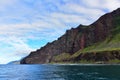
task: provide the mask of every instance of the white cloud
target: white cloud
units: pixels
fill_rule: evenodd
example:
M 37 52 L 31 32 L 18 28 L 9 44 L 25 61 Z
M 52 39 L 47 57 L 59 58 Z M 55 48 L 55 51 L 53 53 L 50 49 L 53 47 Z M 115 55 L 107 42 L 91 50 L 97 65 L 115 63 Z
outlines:
M 4 63 L 4 64 L 9 62 L 9 61 L 21 59 L 21 57 L 27 56 L 29 54 L 27 53 L 31 53 L 29 52 L 34 50 L 36 49 L 32 49 L 29 45 L 27 45 L 25 40 L 20 39 L 17 37 L 10 37 L 4 38 L 6 37 L 0 37 L 1 38 L 3 39 L 0 39 L 1 44 L 0 45 L 0 51 L 1 49 L 0 54 L 0 60 L 1 58 L 0 63 Z
M 63 22 L 66 24 L 74 23 L 75 24 L 79 24 L 81 23 L 86 24 L 84 23 L 88 24 L 89 22 L 85 17 L 78 15 L 71 14 L 67 14 L 63 13 L 65 14 L 61 13 L 52 13 L 51 16 L 52 18 L 56 18 L 56 20 Z
M 15 4 L 17 1 L 18 0 L 0 0 L 0 11 L 4 10 L 5 9 L 11 5 Z
M 66 4 L 61 7 L 60 6 L 60 10 L 68 14 L 65 15 L 73 14 L 71 16 L 74 14 L 75 16 L 74 15 L 73 19 L 69 19 L 72 21 L 74 19 L 76 22 L 79 21 L 79 24 L 87 24 L 87 25 L 92 23 L 94 21 L 98 19 L 101 15 L 105 14 L 105 12 L 100 9 L 96 8 L 91 8 L 83 6 L 78 4 L 72 3 L 68 3 Z M 77 19 L 76 18 L 76 17 L 80 19 L 79 20 Z M 87 5 L 87 2 L 86 3 Z
M 91 8 L 95 9 L 99 8 L 97 9 L 109 9 L 107 10 L 111 11 L 119 7 L 120 7 L 120 0 L 82 0 L 83 4 L 87 6 L 87 8 Z
M 102 5 L 110 10 L 108 11 L 111 11 L 119 7 L 120 7 L 120 0 L 106 0 L 105 4 Z
M 22 39 L 18 37 L 8 36 L 10 37 L 5 38 L 7 37 L 2 37 L 2 39 L 0 39 L 0 42 L 3 42 L 0 44 L 1 50 L 2 51 L 8 52 L 8 50 L 10 54 L 12 50 L 13 51 L 17 53 L 17 54 L 21 53 L 19 54 L 26 54 L 27 55 L 29 51 L 32 51 L 34 49 L 30 48 L 30 46 L 26 44 L 27 39 L 26 41 L 26 39 Z M 1 47 L 2 46 L 4 47 Z M 6 48 L 7 48 L 7 49 L 6 50 Z M 1 52 L 0 51 L 0 53 L 1 53 Z
M 24 2 L 21 0 L 1 0 L 0 3 L 0 28 L 0 49 L 1 47 L 0 54 L 0 60 L 4 60 L 4 62 L 8 62 L 8 61 L 17 59 L 30 53 L 30 51 L 34 50 L 27 42 L 32 39 L 33 40 L 46 40 L 46 42 L 47 44 L 47 41 L 51 41 L 56 39 L 65 32 L 65 30 L 70 28 L 73 27 L 78 27 L 73 25 L 86 24 L 86 25 L 90 24 L 96 20 L 102 15 L 106 13 L 105 9 L 106 10 L 111 11 L 119 7 L 120 7 L 120 0 L 55 0 L 57 1 L 51 0 L 43 0 L 45 1 L 35 0 L 37 1 L 31 0 L 33 1 L 26 0 Z M 6 56 L 10 56 L 12 57 L 8 59 L 10 60 L 7 60 L 1 57 L 5 57 L 6 59 Z M 11 56 L 16 56 L 16 58 L 14 57 Z M 29 4 L 33 3 L 32 4 L 32 5 Z M 2 62 L 0 62 L 0 63 L 4 63 Z M 46 38 L 47 36 L 47 40 Z

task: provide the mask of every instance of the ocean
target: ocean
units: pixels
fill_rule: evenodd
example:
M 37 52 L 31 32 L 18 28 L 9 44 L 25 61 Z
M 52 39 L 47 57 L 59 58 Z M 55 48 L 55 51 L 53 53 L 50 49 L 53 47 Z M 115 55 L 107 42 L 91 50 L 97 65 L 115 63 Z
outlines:
M 67 65 L 63 65 L 65 64 L 60 65 L 54 64 L 55 65 L 49 64 L 46 64 L 42 65 L 0 65 L 0 80 L 120 80 L 120 65 L 98 65 L 84 64 L 76 65 L 78 64 L 74 65 L 75 64 Z

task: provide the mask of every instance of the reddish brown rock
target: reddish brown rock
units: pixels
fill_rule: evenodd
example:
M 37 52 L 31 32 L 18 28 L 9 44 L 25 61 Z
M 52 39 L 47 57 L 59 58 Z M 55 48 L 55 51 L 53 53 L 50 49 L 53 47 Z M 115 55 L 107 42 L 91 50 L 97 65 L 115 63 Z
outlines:
M 40 49 L 36 50 L 38 51 L 31 52 L 28 56 L 21 60 L 21 64 L 32 64 L 47 63 L 51 62 L 53 56 L 58 55 L 62 53 L 66 53 L 73 54 L 79 50 L 98 42 L 103 41 L 108 37 L 111 37 L 112 33 L 112 29 L 114 29 L 115 28 L 114 19 L 119 16 L 120 16 L 120 8 L 118 8 L 118 9 L 110 13 L 104 15 L 97 20 L 97 21 L 90 25 L 89 26 L 85 26 L 81 25 L 76 28 L 72 28 L 71 30 L 67 30 L 65 34 L 56 40 L 51 43 L 49 43 L 45 46 Z M 87 55 L 89 56 L 84 55 L 83 57 L 88 59 L 92 57 L 93 59 L 95 55 L 94 53 L 93 57 L 91 54 L 91 56 Z M 108 57 L 104 58 L 107 59 L 107 58 Z

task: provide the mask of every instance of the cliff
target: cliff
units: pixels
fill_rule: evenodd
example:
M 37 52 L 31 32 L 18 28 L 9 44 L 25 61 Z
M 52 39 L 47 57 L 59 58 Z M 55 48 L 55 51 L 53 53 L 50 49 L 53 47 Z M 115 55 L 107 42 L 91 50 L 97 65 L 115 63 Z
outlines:
M 92 24 L 88 26 L 82 25 L 80 25 L 76 28 L 72 28 L 71 30 L 67 30 L 65 34 L 56 40 L 51 43 L 49 43 L 45 46 L 40 49 L 37 50 L 30 53 L 28 56 L 21 60 L 21 64 L 38 64 L 56 62 L 79 62 L 80 60 L 95 61 L 105 61 L 113 59 L 120 59 L 119 57 L 115 57 L 114 55 L 118 55 L 120 54 L 119 50 L 120 50 L 120 13 L 120 8 L 117 8 L 119 9 L 112 11 L 114 12 L 108 13 L 100 17 L 97 21 Z M 107 56 L 107 59 L 102 57 L 104 57 Z M 94 56 L 95 57 L 90 57 L 90 56 Z M 112 59 L 111 57 L 112 55 Z

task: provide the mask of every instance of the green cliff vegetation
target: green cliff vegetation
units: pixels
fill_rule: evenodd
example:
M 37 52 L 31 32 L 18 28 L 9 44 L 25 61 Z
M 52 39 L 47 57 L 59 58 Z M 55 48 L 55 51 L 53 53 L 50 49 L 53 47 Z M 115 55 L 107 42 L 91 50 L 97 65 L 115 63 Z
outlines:
M 105 41 L 96 43 L 95 44 L 84 49 L 79 51 L 79 53 L 92 52 L 98 52 L 103 51 L 107 51 L 120 50 L 120 16 L 116 17 L 114 21 L 115 27 L 112 31 L 112 36 L 108 36 L 108 37 Z M 77 51 L 77 53 L 78 53 L 78 52 Z
M 40 49 L 30 53 L 30 55 L 29 55 L 22 60 L 21 59 L 21 64 L 36 64 L 53 63 L 95 63 L 99 64 L 110 63 L 120 63 L 120 8 L 117 8 L 119 9 L 113 11 L 113 12 L 106 14 L 102 16 L 96 21 L 90 25 L 86 26 L 80 25 L 76 28 L 73 28 L 69 30 L 67 30 L 65 34 L 56 40 L 49 44 L 48 44 Z
M 120 16 L 119 16 L 117 17 L 116 17 L 114 21 L 116 22 L 114 22 L 115 28 L 111 31 L 112 33 L 112 35 L 107 37 L 106 40 L 105 40 L 101 42 L 96 43 L 83 49 L 78 51 L 75 53 L 71 55 L 67 53 L 63 53 L 59 55 L 53 57 L 53 61 L 57 62 L 61 61 L 64 62 L 64 61 L 68 62 L 66 61 L 70 62 L 71 60 L 71 62 L 76 58 L 80 56 L 82 54 L 92 53 L 90 54 L 94 53 L 98 54 L 96 53 L 101 53 L 106 51 L 109 52 L 116 51 L 120 52 Z M 77 62 L 78 63 L 103 63 L 101 62 L 96 62 L 93 60 L 88 60 L 82 59 Z M 120 63 L 120 60 L 118 59 L 114 59 L 116 58 L 112 59 L 106 62 L 107 63 Z

